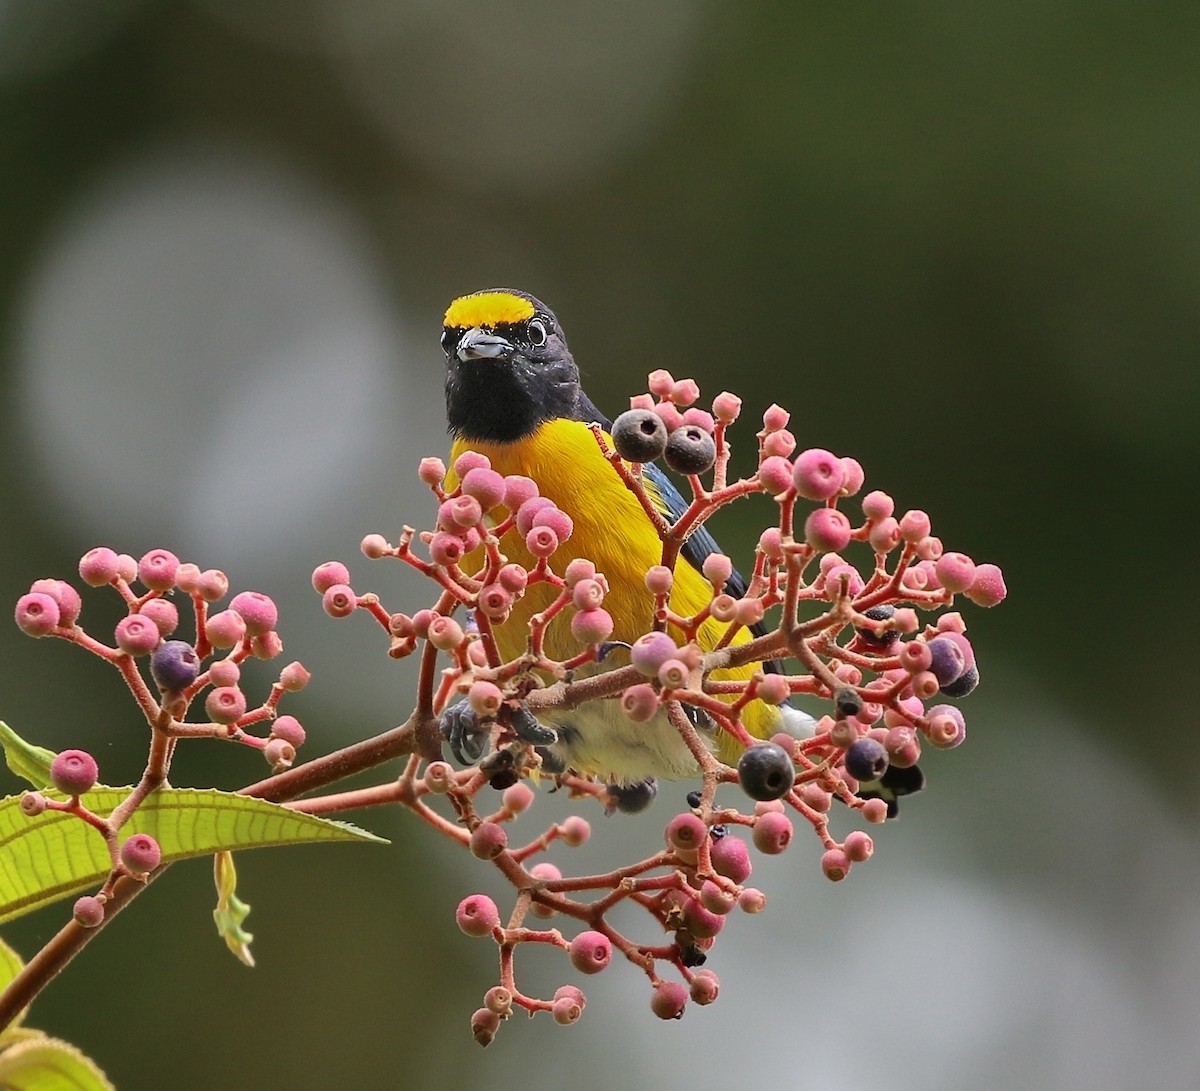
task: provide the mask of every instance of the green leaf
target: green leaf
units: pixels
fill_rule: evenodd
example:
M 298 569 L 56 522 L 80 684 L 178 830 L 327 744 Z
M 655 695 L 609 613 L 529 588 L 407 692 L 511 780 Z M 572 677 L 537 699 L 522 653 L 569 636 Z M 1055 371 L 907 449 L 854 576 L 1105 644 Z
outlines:
M 17 952 L 1 939 L 0 941 L 0 993 L 6 988 L 22 969 L 24 965 L 24 961 Z M 7 1037 L 11 1032 L 22 1020 L 25 1012 L 21 1012 L 13 1021 L 0 1037 L 0 1049 L 7 1041 Z
M 254 937 L 241 926 L 251 907 L 236 896 L 237 875 L 231 852 L 223 851 L 214 856 L 214 877 L 218 894 L 218 902 L 213 914 L 219 935 L 224 939 L 231 952 L 247 966 L 254 967 L 255 961 L 249 947 Z
M 35 788 L 40 789 L 51 783 L 50 767 L 56 755 L 53 751 L 32 745 L 24 740 L 4 722 L 0 721 L 0 745 L 4 748 L 6 762 L 11 771 L 31 784 Z
M 327 841 L 387 841 L 348 824 L 302 813 L 280 805 L 213 789 L 167 789 L 152 792 L 121 830 L 121 840 L 134 833 L 148 833 L 158 840 L 165 862 L 228 850 Z M 21 812 L 18 796 L 0 800 L 0 924 L 78 892 L 96 888 L 110 874 L 111 860 L 101 833 L 72 814 L 50 810 L 32 819 Z M 107 816 L 128 794 L 131 789 L 99 787 L 81 797 L 83 805 L 99 816 Z M 59 793 L 47 792 L 49 798 L 64 798 Z
M 0 1052 L 0 1087 L 13 1091 L 115 1091 L 113 1086 L 94 1062 L 73 1046 L 65 1042 L 38 1034 L 12 1044 Z

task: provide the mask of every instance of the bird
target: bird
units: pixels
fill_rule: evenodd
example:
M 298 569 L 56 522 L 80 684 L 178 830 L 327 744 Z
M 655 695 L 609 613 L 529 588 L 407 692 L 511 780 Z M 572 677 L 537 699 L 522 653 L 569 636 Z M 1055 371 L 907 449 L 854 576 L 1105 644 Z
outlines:
M 528 477 L 573 521 L 574 531 L 554 555 L 556 571 L 577 557 L 592 561 L 609 584 L 604 603 L 615 624 L 609 647 L 626 645 L 654 628 L 654 602 L 644 585 L 647 570 L 662 561 L 662 545 L 655 527 L 597 444 L 591 425 L 598 423 L 611 443 L 612 422 L 590 399 L 555 312 L 533 295 L 512 288 L 492 288 L 455 298 L 445 312 L 441 342 L 446 364 L 445 392 L 451 463 L 467 450 L 487 456 L 494 471 Z M 649 723 L 630 721 L 614 699 L 540 713 L 548 741 L 538 749 L 547 772 L 572 771 L 608 784 L 620 809 L 639 809 L 659 778 L 677 780 L 697 775 L 695 757 L 662 711 Z M 720 548 L 704 526 L 687 537 L 676 564 L 669 605 L 679 615 L 694 615 L 712 599 L 712 586 L 700 571 L 706 557 Z M 752 700 L 741 713 L 748 733 L 763 740 L 780 731 L 801 739 L 814 734 L 815 718 L 788 702 L 777 706 Z M 534 583 L 516 604 L 509 620 L 494 631 L 498 650 L 508 660 L 525 651 L 528 619 L 550 602 L 557 589 Z M 659 512 L 672 521 L 688 506 L 668 476 L 652 462 L 642 467 L 645 490 Z M 723 760 L 736 760 L 742 745 L 696 709 L 692 718 Z M 562 615 L 548 627 L 545 648 L 550 656 L 563 661 L 581 650 Z M 442 729 L 455 748 L 471 735 L 470 711 L 462 701 L 443 714 Z M 515 530 L 501 540 L 501 549 L 510 559 L 532 567 L 534 559 Z M 726 627 L 709 619 L 696 634 L 701 648 L 712 648 Z M 776 664 L 751 663 L 713 676 L 746 680 L 757 670 L 779 670 Z M 726 593 L 741 598 L 748 586 L 736 569 L 725 584 Z M 894 807 L 894 795 L 918 789 L 910 776 L 907 785 L 878 790 Z M 603 670 L 622 665 L 619 651 L 591 669 Z M 746 642 L 752 634 L 742 629 L 734 643 Z

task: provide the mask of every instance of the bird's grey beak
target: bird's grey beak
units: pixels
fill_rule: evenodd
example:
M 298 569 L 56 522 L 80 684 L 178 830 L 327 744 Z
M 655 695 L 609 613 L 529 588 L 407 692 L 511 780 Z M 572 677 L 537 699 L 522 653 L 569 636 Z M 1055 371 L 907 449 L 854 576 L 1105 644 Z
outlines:
M 464 333 L 457 346 L 456 355 L 461 362 L 477 359 L 492 359 L 500 357 L 510 351 L 513 346 L 505 339 L 497 335 L 488 333 L 476 326 Z

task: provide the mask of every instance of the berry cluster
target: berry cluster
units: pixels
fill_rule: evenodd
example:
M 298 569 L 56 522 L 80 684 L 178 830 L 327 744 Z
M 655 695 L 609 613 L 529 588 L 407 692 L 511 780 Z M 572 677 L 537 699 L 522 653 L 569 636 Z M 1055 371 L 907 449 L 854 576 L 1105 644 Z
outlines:
M 82 596 L 72 584 L 58 579 L 37 579 L 15 605 L 15 623 L 32 637 L 54 636 L 75 644 L 113 665 L 121 674 L 152 732 L 147 766 L 139 782 L 106 818 L 91 812 L 83 798 L 98 782 L 97 762 L 89 753 L 76 749 L 60 752 L 51 763 L 50 779 L 63 801 L 33 790 L 22 795 L 21 808 L 30 818 L 52 809 L 73 814 L 99 830 L 109 846 L 113 869 L 100 892 L 78 899 L 73 913 L 78 924 L 93 928 L 104 921 L 105 905 L 122 876 L 143 877 L 161 864 L 160 845 L 148 834 L 134 834 L 120 841 L 119 831 L 150 793 L 166 782 L 179 738 L 215 738 L 235 741 L 259 750 L 274 773 L 291 768 L 306 731 L 295 717 L 276 713 L 283 693 L 303 689 L 310 675 L 298 661 L 284 665 L 264 702 L 251 709 L 240 683 L 242 665 L 248 658 L 273 659 L 282 653 L 275 603 L 266 595 L 252 591 L 239 592 L 219 611 L 212 610 L 229 592 L 229 579 L 217 569 L 202 570 L 164 549 L 153 549 L 139 559 L 99 546 L 81 557 L 78 576 L 87 587 L 113 589 L 127 608 L 115 627 L 109 644 L 81 626 Z M 193 640 L 176 638 L 181 621 L 177 600 L 191 604 Z M 202 695 L 204 719 L 187 720 L 190 710 Z
M 514 952 L 524 942 L 562 947 L 580 973 L 600 972 L 617 952 L 648 975 L 654 1014 L 678 1019 L 688 1001 L 707 1005 L 717 998 L 718 978 L 701 966 L 731 911 L 760 912 L 766 897 L 745 884 L 752 870 L 748 841 L 760 854 L 778 854 L 790 846 L 797 817 L 817 834 L 822 873 L 836 882 L 872 855 L 872 838 L 858 829 L 837 840 L 829 828 L 835 800 L 875 824 L 895 813 L 895 796 L 919 789 L 921 748 L 952 749 L 965 738 L 965 720 L 955 704 L 979 683 L 979 670 L 962 613 L 946 610 L 959 594 L 980 607 L 998 604 L 1006 594 L 999 568 L 944 549 L 922 510 L 898 511 L 887 493 L 870 491 L 848 512 L 865 481 L 859 462 L 817 448 L 798 451 L 786 411 L 773 405 L 763 415 L 755 474 L 730 482 L 728 428 L 740 417 L 741 400 L 724 392 L 702 411 L 697 384 L 657 371 L 610 430 L 591 426 L 598 447 L 658 532 L 662 558 L 644 576 L 651 624 L 609 668 L 614 619 L 605 605 L 610 583 L 593 562 L 562 549 L 574 533 L 571 518 L 527 477 L 500 474 L 480 452 L 462 453 L 449 472 L 440 459 L 423 459 L 419 473 L 439 503 L 435 526 L 424 533 L 406 526 L 395 545 L 374 533 L 361 542 L 367 558 L 397 558 L 432 579 L 437 601 L 413 614 L 387 612 L 376 595 L 355 592 L 346 566 L 333 560 L 315 569 L 313 583 L 332 617 L 365 610 L 388 632 L 392 656 L 422 654 L 413 749 L 395 797 L 435 828 L 497 867 L 516 889 L 516 904 L 506 923 L 491 898 L 475 894 L 459 904 L 458 923 L 468 935 L 492 937 L 500 949 L 500 980 L 471 1019 L 475 1039 L 486 1045 L 512 1010 L 549 1011 L 563 1024 L 579 1018 L 584 994 L 567 984 L 548 1000 L 522 994 L 515 981 Z M 527 782 L 546 780 L 612 810 L 640 811 L 654 799 L 655 782 L 607 784 L 550 760 L 559 735 L 538 715 L 611 699 L 632 724 L 667 720 L 690 750 L 701 785 L 666 827 L 663 846 L 643 859 L 606 874 L 566 877 L 549 861 L 530 862 L 555 841 L 578 845 L 590 828 L 578 815 L 520 846 L 510 846 L 506 825 L 535 801 Z M 748 580 L 738 577 L 728 556 L 710 550 L 700 566 L 711 592 L 700 609 L 677 610 L 672 603 L 681 552 L 716 510 L 742 497 L 764 493 L 775 500 L 778 516 L 759 538 Z M 638 942 L 611 924 L 611 909 L 632 901 L 667 934 L 666 942 Z M 651 464 L 660 457 L 689 484 L 681 509 L 664 512 Z M 826 702 L 828 711 L 801 731 L 762 710 L 787 708 L 796 696 Z M 554 927 L 530 927 L 528 917 L 572 919 L 582 929 L 570 940 Z M 738 784 L 753 804 L 717 800 L 719 787 Z M 548 588 L 548 605 L 521 610 L 530 587 Z M 440 760 L 443 736 L 465 769 Z M 520 641 L 499 639 L 505 626 L 520 626 Z M 857 564 L 843 556 L 853 547 L 863 555 Z M 779 725 L 764 741 L 763 721 Z M 789 660 L 800 673 L 776 670 Z

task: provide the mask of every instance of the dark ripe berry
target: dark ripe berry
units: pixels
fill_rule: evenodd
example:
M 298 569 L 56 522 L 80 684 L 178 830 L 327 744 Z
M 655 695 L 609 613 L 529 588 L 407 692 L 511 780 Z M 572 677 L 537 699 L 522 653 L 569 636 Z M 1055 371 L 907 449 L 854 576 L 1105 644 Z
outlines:
M 619 415 L 614 422 L 611 433 L 615 450 L 623 458 L 631 462 L 652 462 L 662 455 L 667 446 L 668 438 L 665 424 L 659 414 L 647 409 L 631 409 Z
M 493 775 L 489 781 L 489 786 L 497 790 L 504 790 L 518 783 L 519 779 L 516 773 L 512 770 L 503 770 Z
M 941 693 L 952 698 L 958 698 L 965 697 L 975 689 L 980 681 L 977 667 L 969 666 L 962 674 L 951 683 L 939 686 Z
M 869 782 L 877 780 L 887 771 L 889 760 L 886 748 L 876 739 L 868 737 L 857 740 L 846 751 L 844 760 L 847 774 L 862 782 Z
M 168 692 L 177 692 L 187 688 L 195 681 L 199 674 L 201 663 L 193 647 L 184 640 L 171 640 L 161 643 L 152 654 L 150 662 L 151 675 L 161 691 Z
M 693 809 L 699 807 L 702 799 L 702 794 L 700 790 L 695 790 L 687 793 L 686 800 L 688 806 Z
M 965 656 L 957 643 L 946 637 L 936 637 L 928 642 L 931 659 L 930 671 L 935 675 L 941 688 L 954 682 L 966 669 Z
M 779 799 L 791 789 L 795 775 L 795 768 L 791 759 L 781 746 L 769 742 L 754 745 L 746 749 L 739 760 L 737 768 L 742 789 L 753 799 L 763 801 Z
M 852 687 L 846 686 L 836 690 L 834 694 L 834 701 L 838 719 L 848 719 L 856 717 L 863 710 L 863 701 L 861 697 Z
M 723 824 L 716 824 L 710 827 L 709 833 L 711 838 L 714 842 L 726 837 L 729 831 L 727 826 Z
M 706 472 L 713 466 L 716 456 L 716 449 L 713 437 L 702 428 L 696 425 L 685 425 L 670 433 L 665 450 L 665 460 L 670 468 L 682 474 L 697 474 Z
M 864 643 L 874 648 L 885 649 L 891 647 L 900 637 L 899 631 L 891 630 L 881 633 L 876 633 L 870 629 L 863 627 L 856 630 L 859 639 Z M 879 605 L 863 611 L 863 616 L 878 621 L 885 621 L 891 618 L 896 610 L 892 605 Z
M 638 813 L 649 807 L 658 793 L 655 778 L 648 778 L 634 785 L 609 785 L 607 790 L 617 810 L 629 814 Z

